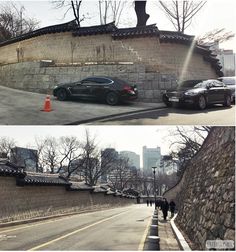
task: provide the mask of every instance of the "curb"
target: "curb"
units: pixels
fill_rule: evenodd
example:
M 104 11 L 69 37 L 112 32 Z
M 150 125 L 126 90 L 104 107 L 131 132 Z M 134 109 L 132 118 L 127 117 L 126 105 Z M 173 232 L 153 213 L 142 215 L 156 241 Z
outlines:
M 139 110 L 126 112 L 115 114 L 104 116 L 96 117 L 89 119 L 77 121 L 71 123 L 63 124 L 66 125 L 76 125 L 89 123 L 106 119 L 111 119 L 115 117 L 130 115 L 141 112 L 156 111 L 154 110 L 159 109 L 166 108 L 166 105 L 161 103 L 155 107 L 142 109 Z
M 174 222 L 174 221 L 178 214 L 175 214 L 173 218 L 170 221 L 171 227 L 174 234 L 179 245 L 182 250 L 187 251 L 192 251 L 192 250 L 189 246 L 182 234 L 177 227 Z

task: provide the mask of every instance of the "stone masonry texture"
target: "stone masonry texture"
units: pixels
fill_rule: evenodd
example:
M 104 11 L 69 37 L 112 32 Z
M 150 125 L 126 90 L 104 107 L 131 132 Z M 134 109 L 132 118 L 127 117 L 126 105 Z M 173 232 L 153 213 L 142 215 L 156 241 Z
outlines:
M 157 37 L 127 38 L 128 39 L 113 40 L 110 34 L 75 37 L 69 32 L 43 35 L 0 47 L 0 85 L 37 92 L 46 92 L 51 89 L 56 84 L 76 80 L 93 75 L 117 76 L 133 84 L 137 85 L 140 91 L 139 96 L 141 101 L 157 102 L 161 100 L 161 94 L 163 90 L 172 87 L 176 85 L 176 81 L 181 75 L 183 79 L 208 79 L 217 77 L 215 71 L 209 62 L 205 61 L 203 55 L 192 51 L 191 57 L 186 57 L 189 53 L 189 45 L 173 43 L 161 43 Z M 49 67 L 42 66 L 38 63 L 44 60 L 50 60 L 56 64 Z M 184 61 L 189 58 L 188 64 Z M 17 51 L 21 52 L 19 57 Z M 185 65 L 187 69 L 183 69 Z
M 164 195 L 169 198 L 174 197 L 177 191 L 177 201 L 179 205 L 178 215 L 176 221 L 179 226 L 193 243 L 195 249 L 202 250 L 206 249 L 205 245 L 207 240 L 214 240 L 218 239 L 225 240 L 235 240 L 235 127 L 214 127 L 208 136 L 199 152 L 194 156 L 185 172 L 181 182 L 175 187 Z
M 21 186 L 16 186 L 16 179 L 13 177 L 0 177 L 0 223 L 19 220 L 29 219 L 39 217 L 50 216 L 59 214 L 76 213 L 83 211 L 105 209 L 133 204 L 136 203 L 134 199 L 123 198 L 111 195 L 105 195 L 102 193 L 91 193 L 87 191 L 67 191 L 64 186 L 29 185 Z

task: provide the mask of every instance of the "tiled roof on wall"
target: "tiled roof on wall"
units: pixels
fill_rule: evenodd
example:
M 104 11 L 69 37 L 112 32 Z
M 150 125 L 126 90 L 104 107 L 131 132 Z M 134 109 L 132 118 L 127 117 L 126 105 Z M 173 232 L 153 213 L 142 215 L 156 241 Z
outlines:
M 194 37 L 194 36 L 187 35 L 179 32 L 169 31 L 165 31 L 163 30 L 159 32 L 159 37 L 161 44 L 162 42 L 179 43 L 189 44 L 193 41 Z
M 33 172 L 26 172 L 26 173 L 25 177 L 17 181 L 18 183 L 18 185 L 54 185 L 70 185 L 70 184 L 67 179 L 58 175 L 58 174 L 37 173 Z
M 111 33 L 117 30 L 117 28 L 113 22 L 108 24 L 95 26 L 86 27 L 82 27 L 78 28 L 73 32 L 72 33 L 73 36 L 82 36 L 93 35 L 102 34 Z
M 94 187 L 93 193 L 106 193 L 107 191 L 107 190 L 99 186 L 94 186 L 93 189 Z
M 7 161 L 0 161 L 0 176 L 8 176 L 19 177 L 23 177 L 25 176 L 25 172 L 24 174 L 23 169 L 18 167 L 11 163 Z
M 155 26 L 157 25 L 150 25 L 146 26 L 140 27 L 124 28 L 118 29 L 114 32 L 113 31 L 112 36 L 114 39 L 125 38 L 136 37 L 153 36 L 157 36 L 159 33 L 158 28 Z
M 71 184 L 68 188 L 68 190 L 72 190 L 85 191 L 93 191 L 93 187 L 89 185 L 84 182 L 71 182 Z
M 0 46 L 4 46 L 10 44 L 28 39 L 42 35 L 46 34 L 55 33 L 66 32 L 73 31 L 78 28 L 77 27 L 76 22 L 77 21 L 73 20 L 72 21 L 62 24 L 55 25 L 42 28 L 36 30 L 22 35 L 11 39 L 0 43 Z

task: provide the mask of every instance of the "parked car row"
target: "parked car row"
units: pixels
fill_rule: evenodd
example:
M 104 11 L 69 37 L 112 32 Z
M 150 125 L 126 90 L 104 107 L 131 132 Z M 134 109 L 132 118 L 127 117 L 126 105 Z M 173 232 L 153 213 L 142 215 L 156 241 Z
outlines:
M 204 80 L 190 80 L 179 82 L 176 88 L 169 89 L 165 91 L 162 98 L 164 103 L 168 106 L 171 106 L 176 104 L 181 105 L 193 105 L 202 110 L 211 104 L 222 104 L 227 107 L 231 106 L 231 102 L 235 101 L 235 77 L 222 77 L 217 80 L 216 79 Z M 110 105 L 116 105 L 122 101 L 133 100 L 137 99 L 138 95 L 138 91 L 136 85 L 130 85 L 125 81 L 115 77 L 93 76 L 94 77 L 89 77 L 77 82 L 62 84 L 55 87 L 52 94 L 59 99 L 57 100 L 63 101 L 72 98 L 86 99 L 101 100 Z
M 177 87 L 173 89 L 166 90 L 163 96 L 163 101 L 167 106 L 171 106 L 175 104 L 188 105 L 186 104 L 193 105 L 202 110 L 206 108 L 209 104 L 222 104 L 227 107 L 231 106 L 231 96 L 232 92 L 231 89 L 222 82 L 221 81 L 212 79 L 213 80 L 191 80 L 185 81 L 178 83 Z

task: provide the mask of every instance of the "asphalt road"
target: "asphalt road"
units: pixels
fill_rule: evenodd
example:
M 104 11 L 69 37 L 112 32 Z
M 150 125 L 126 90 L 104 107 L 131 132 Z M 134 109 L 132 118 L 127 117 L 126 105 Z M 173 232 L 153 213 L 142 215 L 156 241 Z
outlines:
M 0 86 L 0 125 L 45 125 L 84 124 L 133 125 L 235 125 L 235 108 L 234 104 L 231 108 L 226 108 L 221 105 L 212 106 L 203 111 L 192 109 L 166 108 L 163 103 L 150 103 L 132 102 L 115 106 L 110 106 L 101 102 L 71 101 L 61 102 L 51 96 L 51 102 L 52 112 L 45 112 L 41 111 L 44 105 L 45 94 L 41 94 L 12 89 Z
M 51 96 L 51 104 L 52 112 L 45 112 L 41 111 L 43 108 L 46 95 L 18 90 L 0 86 L 0 125 L 57 125 L 70 124 L 93 119 L 93 118 L 104 117 L 117 114 L 138 111 L 151 108 L 163 107 L 163 104 L 152 104 L 154 103 L 145 104 L 136 102 L 132 102 L 115 106 L 110 106 L 101 102 L 70 101 L 61 102 Z
M 205 110 L 201 111 L 191 108 L 187 108 L 183 109 L 179 108 L 162 108 L 154 110 L 142 112 L 137 112 L 129 115 L 119 116 L 107 119 L 90 122 L 90 124 L 95 124 L 118 125 L 206 125 L 235 126 L 235 105 L 233 105 L 229 108 L 226 108 L 221 105 L 215 105 L 210 107 Z
M 145 203 L 140 205 L 136 205 L 84 214 L 80 214 L 62 218 L 27 224 L 14 226 L 0 229 L 0 250 L 124 250 L 135 251 L 143 249 L 145 240 L 152 215 L 155 208 L 147 207 Z

